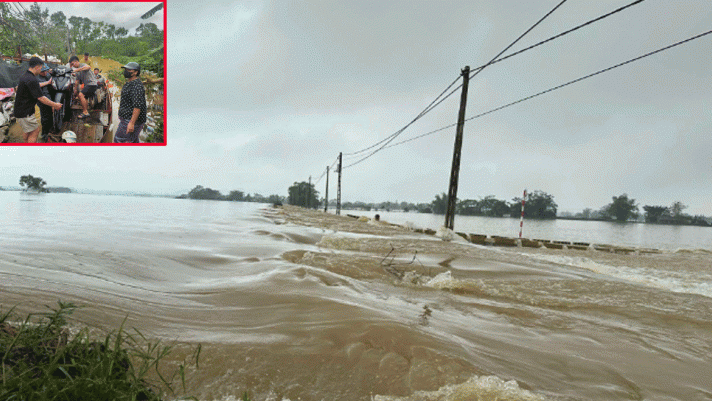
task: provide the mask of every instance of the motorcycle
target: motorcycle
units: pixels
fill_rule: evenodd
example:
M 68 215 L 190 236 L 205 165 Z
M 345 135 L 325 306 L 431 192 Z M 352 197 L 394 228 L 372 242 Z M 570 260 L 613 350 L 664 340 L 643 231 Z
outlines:
M 63 122 L 70 121 L 72 116 L 71 107 L 75 79 L 72 73 L 72 69 L 64 66 L 60 66 L 53 70 L 51 74 L 52 78 L 50 93 L 53 101 L 63 105 L 59 110 L 55 110 L 53 116 L 53 128 L 54 132 L 60 132 Z

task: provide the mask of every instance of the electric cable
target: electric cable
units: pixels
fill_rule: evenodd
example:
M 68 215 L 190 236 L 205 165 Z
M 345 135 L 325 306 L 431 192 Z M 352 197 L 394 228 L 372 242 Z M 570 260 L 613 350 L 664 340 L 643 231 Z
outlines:
M 475 75 L 485 67 L 490 64 L 520 40 L 549 16 L 568 0 L 563 0 L 540 19 L 503 50 L 488 63 L 477 71 Z M 381 141 L 382 145 L 378 148 L 359 160 L 346 166 L 342 167 L 342 170 L 358 164 L 366 160 L 384 148 L 397 137 L 410 125 L 422 116 L 423 112 L 414 120 L 400 130 L 390 136 L 385 142 Z M 433 110 L 431 109 L 426 111 Z
M 422 111 L 410 122 L 405 126 L 394 133 L 385 138 L 378 142 L 366 148 L 353 152 L 347 153 L 343 153 L 343 156 L 352 156 L 366 151 L 375 147 L 394 136 L 398 135 L 403 131 L 434 108 L 433 104 L 437 102 L 439 98 L 453 86 L 459 79 L 457 76 L 453 82 Z M 438 102 L 439 105 L 442 102 Z
M 581 24 L 566 31 L 560 33 L 530 46 L 510 54 L 486 64 L 475 68 L 471 71 L 475 74 L 485 67 L 489 65 L 497 63 L 518 55 L 527 51 L 576 31 L 595 22 L 597 22 L 633 6 L 641 3 L 646 0 L 637 0 L 617 9 Z M 462 87 L 462 83 L 454 89 L 437 103 L 431 107 L 436 107 Z M 474 78 L 474 75 L 470 76 Z
M 465 119 L 465 121 L 473 120 L 503 109 L 523 102 L 564 87 L 584 80 L 611 70 L 645 58 L 702 37 L 711 34 L 711 30 L 675 43 L 637 57 L 587 75 L 557 86 L 537 93 L 479 114 Z M 385 148 L 388 148 L 412 141 L 441 131 L 458 125 L 455 123 L 403 141 L 392 144 Z

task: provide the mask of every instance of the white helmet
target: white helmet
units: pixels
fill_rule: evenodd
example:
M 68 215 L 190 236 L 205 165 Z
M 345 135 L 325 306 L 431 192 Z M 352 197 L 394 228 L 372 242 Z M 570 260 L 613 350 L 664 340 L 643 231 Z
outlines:
M 72 131 L 65 131 L 62 135 L 62 141 L 66 143 L 75 143 L 77 142 L 77 138 L 76 134 Z

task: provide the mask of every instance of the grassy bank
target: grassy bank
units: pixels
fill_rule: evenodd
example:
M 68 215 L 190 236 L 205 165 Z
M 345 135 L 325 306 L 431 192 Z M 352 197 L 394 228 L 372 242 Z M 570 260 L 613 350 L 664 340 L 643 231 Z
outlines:
M 78 307 L 70 303 L 59 302 L 58 307 L 45 313 L 31 314 L 22 319 L 12 311 L 0 311 L 0 349 L 1 365 L 0 400 L 161 400 L 168 396 L 174 399 L 196 399 L 191 397 L 180 397 L 178 392 L 185 393 L 185 365 L 194 363 L 197 368 L 200 351 L 200 345 L 188 360 L 178 365 L 177 369 L 169 374 L 159 368 L 159 362 L 170 353 L 172 347 L 159 342 L 151 342 L 135 329 L 131 333 L 122 327 L 100 339 L 91 338 L 86 328 L 71 334 L 67 324 L 67 317 Z

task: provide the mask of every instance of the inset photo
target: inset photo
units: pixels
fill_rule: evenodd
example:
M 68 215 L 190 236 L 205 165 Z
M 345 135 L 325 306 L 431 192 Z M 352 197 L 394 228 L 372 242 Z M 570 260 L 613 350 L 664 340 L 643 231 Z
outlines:
M 118 145 L 166 145 L 165 124 L 165 59 L 166 53 L 165 14 L 166 2 L 0 2 L 0 146 L 23 145 L 59 146 L 68 144 L 97 146 Z

